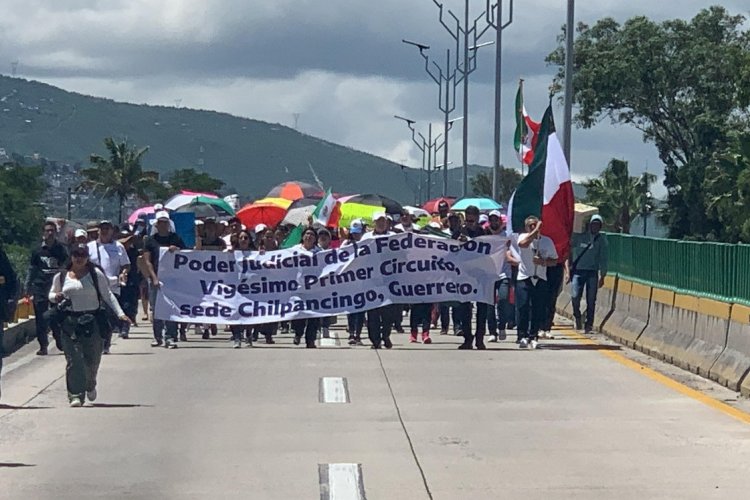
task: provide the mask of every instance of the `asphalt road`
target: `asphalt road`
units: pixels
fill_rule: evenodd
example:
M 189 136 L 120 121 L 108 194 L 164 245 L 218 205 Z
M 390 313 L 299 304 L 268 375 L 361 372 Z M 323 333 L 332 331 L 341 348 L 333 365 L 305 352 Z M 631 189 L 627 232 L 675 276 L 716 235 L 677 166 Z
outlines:
M 293 346 L 289 336 L 281 336 L 277 345 L 233 350 L 226 333 L 206 341 L 192 334 L 176 351 L 150 347 L 148 328 L 139 327 L 128 341 L 119 341 L 102 361 L 97 404 L 77 409 L 67 407 L 63 356 L 34 357 L 32 344 L 6 360 L 0 406 L 0 499 L 39 499 L 131 498 L 142 499 L 460 499 L 714 499 L 750 499 L 750 422 L 661 381 L 648 370 L 622 361 L 634 356 L 607 341 L 589 342 L 569 338 L 546 341 L 538 351 L 519 350 L 511 338 L 484 351 L 457 351 L 458 338 L 438 335 L 432 345 L 408 345 L 407 335 L 394 335 L 395 349 L 375 351 L 365 347 L 349 348 L 340 329 L 316 351 Z M 724 395 L 710 383 L 699 394 Z

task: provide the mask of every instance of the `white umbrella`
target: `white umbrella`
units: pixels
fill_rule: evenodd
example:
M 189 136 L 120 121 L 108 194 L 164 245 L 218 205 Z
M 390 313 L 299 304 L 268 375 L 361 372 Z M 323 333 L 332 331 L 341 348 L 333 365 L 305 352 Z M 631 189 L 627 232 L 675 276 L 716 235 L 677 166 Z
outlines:
M 407 205 L 403 207 L 412 217 L 416 219 L 422 217 L 430 217 L 430 213 L 425 210 L 421 208 L 416 207 Z
M 183 206 L 191 204 L 194 199 L 199 196 L 203 196 L 211 198 L 218 198 L 216 195 L 208 193 L 203 193 L 191 192 L 183 191 L 182 193 L 175 195 L 168 200 L 164 203 L 164 207 L 169 210 L 176 210 Z

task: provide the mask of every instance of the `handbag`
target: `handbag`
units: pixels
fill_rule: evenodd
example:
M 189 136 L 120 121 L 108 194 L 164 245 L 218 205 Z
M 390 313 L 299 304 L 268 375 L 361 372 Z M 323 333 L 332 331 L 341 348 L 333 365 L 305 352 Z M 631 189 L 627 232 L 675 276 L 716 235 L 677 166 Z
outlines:
M 96 274 L 96 268 L 92 265 L 90 272 L 93 284 L 96 291 L 99 303 L 99 307 L 95 314 L 99 329 L 99 333 L 102 338 L 107 338 L 109 334 L 115 330 L 119 324 L 119 319 L 107 302 L 102 300 L 102 295 L 99 287 L 98 278 Z

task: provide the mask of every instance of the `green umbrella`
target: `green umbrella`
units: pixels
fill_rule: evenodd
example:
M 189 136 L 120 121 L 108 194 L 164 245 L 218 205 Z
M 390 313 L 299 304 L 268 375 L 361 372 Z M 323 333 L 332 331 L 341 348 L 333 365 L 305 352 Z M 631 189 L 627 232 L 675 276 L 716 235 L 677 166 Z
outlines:
M 200 204 L 212 206 L 217 212 L 221 216 L 225 216 L 221 212 L 225 212 L 227 216 L 235 216 L 235 211 L 227 202 L 220 198 L 213 198 L 202 196 L 196 196 L 192 201 L 190 205 L 200 205 Z

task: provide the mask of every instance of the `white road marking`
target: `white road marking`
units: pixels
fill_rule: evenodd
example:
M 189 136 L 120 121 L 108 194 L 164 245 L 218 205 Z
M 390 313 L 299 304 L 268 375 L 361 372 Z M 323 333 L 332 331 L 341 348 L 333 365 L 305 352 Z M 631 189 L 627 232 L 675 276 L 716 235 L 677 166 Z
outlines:
M 319 400 L 323 403 L 350 403 L 348 388 L 346 379 L 339 377 L 324 377 L 320 379 L 319 392 Z
M 319 464 L 319 473 L 321 493 L 320 500 L 366 500 L 362 474 L 361 465 L 352 463 L 340 463 L 336 464 Z

